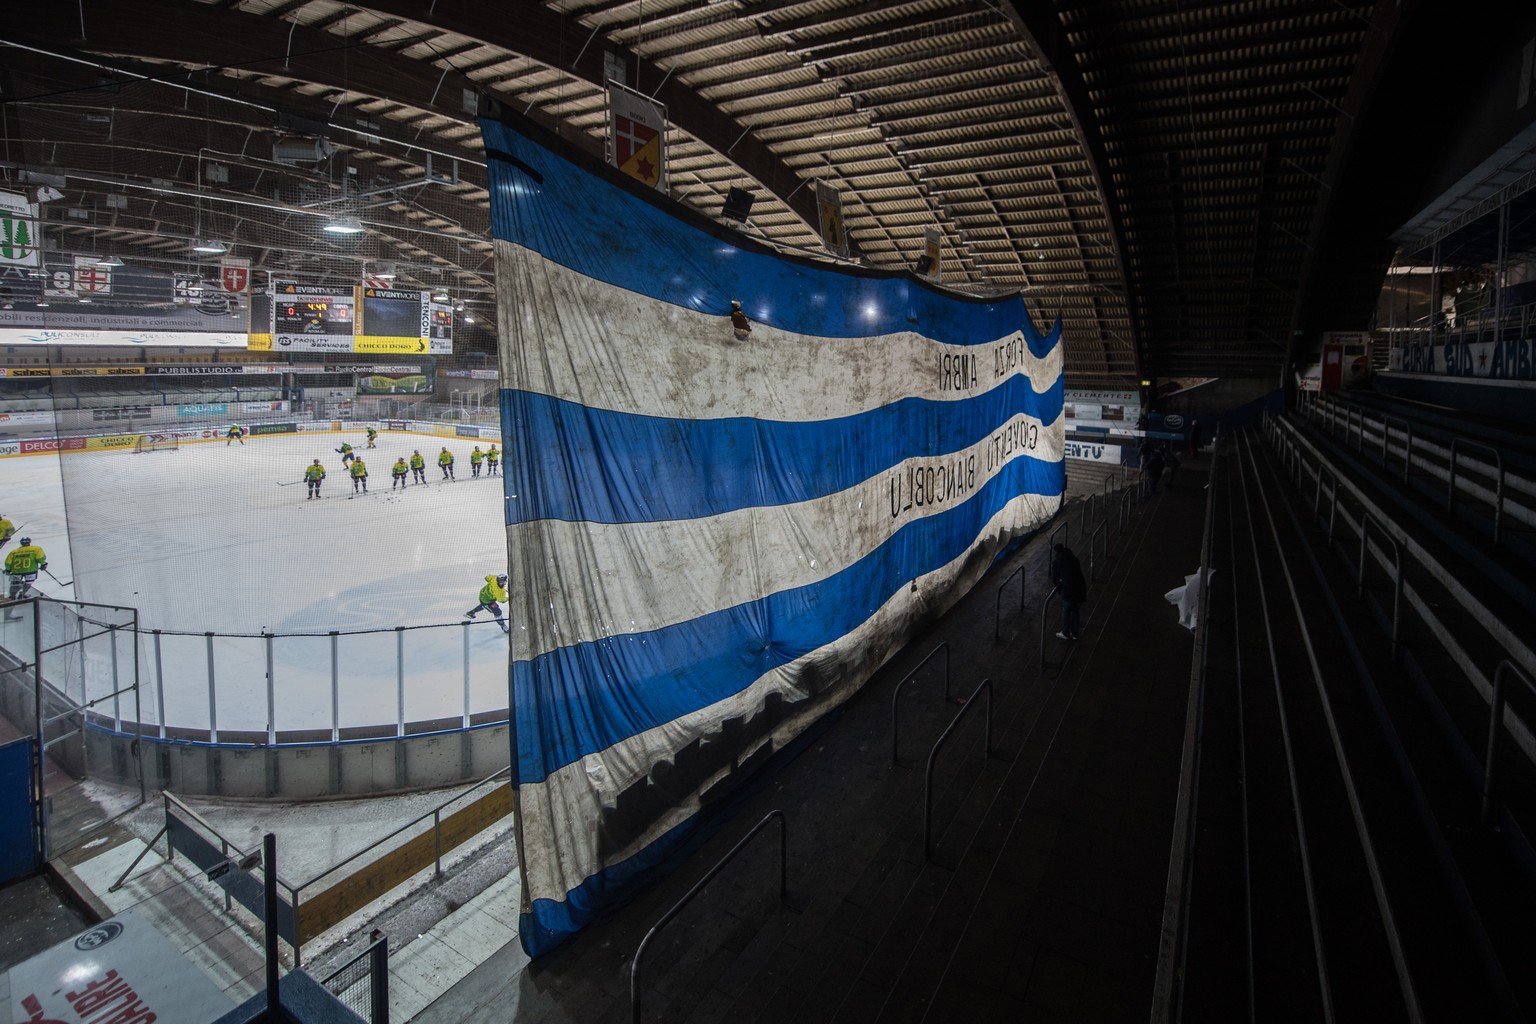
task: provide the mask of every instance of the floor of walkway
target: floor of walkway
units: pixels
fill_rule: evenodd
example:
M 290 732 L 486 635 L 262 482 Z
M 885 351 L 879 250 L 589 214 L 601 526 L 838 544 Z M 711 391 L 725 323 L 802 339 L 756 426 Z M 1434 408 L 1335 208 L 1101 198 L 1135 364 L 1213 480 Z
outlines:
M 771 809 L 783 809 L 789 828 L 789 906 L 777 903 L 776 843 L 756 842 L 669 925 L 648 950 L 640 987 L 646 1021 L 1064 1021 L 1145 1019 L 1149 1009 L 1165 888 L 1193 639 L 1163 595 L 1197 569 L 1205 502 L 1203 463 L 1194 463 L 1111 547 L 1107 578 L 1093 586 L 1079 643 L 1046 638 L 1047 667 L 1040 669 L 1038 604 L 1047 588 L 1043 536 L 996 570 L 925 636 L 909 645 L 844 711 L 839 721 L 747 803 L 733 822 L 669 878 L 560 949 L 529 965 L 515 943 L 503 947 L 415 1018 L 422 1022 L 614 1022 L 630 1019 L 630 960 L 646 932 L 734 842 Z M 927 670 L 902 698 L 902 760 L 890 767 L 892 689 L 942 642 L 951 654 L 950 689 L 965 694 L 989 677 L 994 687 L 992 758 L 983 759 L 976 714 L 946 747 L 935 798 L 934 857 L 925 863 L 921 836 L 925 751 L 959 708 L 943 699 L 940 675 Z M 999 586 L 1017 565 L 1025 565 L 1028 610 L 1020 616 L 1014 589 L 1002 591 L 1003 637 L 994 636 Z M 1068 509 L 1072 546 L 1087 557 L 1076 509 Z

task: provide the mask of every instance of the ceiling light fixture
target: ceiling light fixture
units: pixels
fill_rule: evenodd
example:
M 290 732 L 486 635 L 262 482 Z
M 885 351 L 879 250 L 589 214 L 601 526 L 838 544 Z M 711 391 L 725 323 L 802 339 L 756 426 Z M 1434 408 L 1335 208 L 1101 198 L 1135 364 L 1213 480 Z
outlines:
M 359 234 L 364 230 L 362 224 L 357 218 L 348 216 L 335 219 L 328 222 L 322 229 L 326 233 L 345 235 Z
M 193 252 L 212 254 L 223 254 L 228 252 L 229 248 L 226 243 L 213 239 L 200 239 L 193 242 L 192 248 Z
M 449 296 L 447 292 L 439 290 L 435 292 L 431 295 L 431 302 L 443 304 L 449 302 Z
M 124 266 L 124 261 L 118 256 L 114 254 L 104 258 L 98 259 L 97 264 L 104 267 L 119 267 Z

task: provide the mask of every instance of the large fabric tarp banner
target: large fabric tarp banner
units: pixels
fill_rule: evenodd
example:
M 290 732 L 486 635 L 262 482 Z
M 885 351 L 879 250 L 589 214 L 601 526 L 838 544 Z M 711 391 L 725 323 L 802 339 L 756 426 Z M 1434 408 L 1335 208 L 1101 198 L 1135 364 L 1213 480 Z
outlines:
M 484 121 L 497 265 L 512 633 L 511 696 L 518 835 L 523 879 L 522 945 L 532 956 L 546 952 L 642 885 L 750 774 L 852 694 L 921 627 L 955 603 L 1009 543 L 1037 529 L 1058 509 L 1064 481 L 1060 326 L 1040 337 L 1017 295 L 986 301 L 957 296 L 903 274 L 867 272 L 779 254 L 622 178 L 520 120 Z

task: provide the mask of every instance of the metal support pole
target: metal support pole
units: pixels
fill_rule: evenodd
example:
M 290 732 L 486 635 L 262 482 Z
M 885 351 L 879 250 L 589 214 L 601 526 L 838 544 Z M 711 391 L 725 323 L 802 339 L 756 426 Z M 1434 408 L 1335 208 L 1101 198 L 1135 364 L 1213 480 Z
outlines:
M 205 632 L 207 663 L 207 674 L 209 709 L 209 724 L 210 742 L 217 743 L 218 739 L 216 700 L 216 695 L 214 643 L 214 632 Z
M 471 680 L 469 622 L 462 622 L 463 680 L 463 695 L 462 728 L 466 729 L 470 728 L 471 708 Z
M 162 646 L 162 632 L 159 628 L 152 631 L 156 676 L 156 691 L 158 724 L 158 733 L 160 738 L 166 738 L 166 722 Z
M 397 642 L 397 737 L 403 737 L 405 733 L 405 683 L 404 660 L 404 626 L 395 627 Z
M 263 841 L 264 907 L 264 939 L 266 958 L 265 966 L 267 1018 L 276 1021 L 284 1019 L 281 1011 L 279 965 L 278 912 L 276 836 L 270 832 L 265 834 Z
M 267 717 L 267 741 L 269 745 L 276 745 L 275 707 L 274 648 L 274 637 L 272 633 L 266 631 L 264 638 L 266 665 Z
M 331 737 L 333 743 L 339 741 L 339 711 L 340 707 L 339 686 L 338 631 L 333 630 L 329 632 L 330 644 L 331 690 L 331 708 L 332 718 Z
M 117 645 L 117 636 L 118 628 L 117 624 L 112 624 L 109 629 L 110 658 L 112 675 L 114 731 L 122 732 L 122 722 L 120 702 L 120 695 L 121 691 L 119 669 L 119 661 Z

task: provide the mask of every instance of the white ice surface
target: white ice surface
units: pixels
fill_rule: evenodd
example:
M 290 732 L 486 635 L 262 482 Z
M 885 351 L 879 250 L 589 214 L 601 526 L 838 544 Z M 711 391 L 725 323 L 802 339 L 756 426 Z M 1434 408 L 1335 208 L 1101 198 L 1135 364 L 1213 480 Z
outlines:
M 176 451 L 79 453 L 0 459 L 0 510 L 46 551 L 54 579 L 41 575 L 36 588 L 50 597 L 137 608 L 141 630 L 187 631 L 198 635 L 161 637 L 161 673 L 156 671 L 152 640 L 144 635 L 139 652 L 144 721 L 158 723 L 156 683 L 163 676 L 166 723 L 200 729 L 210 725 L 206 630 L 221 634 L 386 630 L 337 638 L 341 726 L 393 723 L 399 711 L 398 654 L 403 648 L 405 721 L 458 716 L 464 708 L 465 636 L 463 613 L 476 604 L 484 576 L 507 571 L 501 477 L 470 479 L 469 455 L 476 441 L 387 432 L 367 451 L 361 432 L 253 436 L 245 444 L 185 443 Z M 274 709 L 277 729 L 328 728 L 331 723 L 331 638 L 279 637 L 273 642 Z M 265 640 L 219 636 L 213 641 L 217 725 L 220 729 L 265 730 L 268 725 Z M 468 630 L 471 713 L 507 706 L 507 643 L 483 612 Z M 417 448 L 427 460 L 427 484 L 391 492 L 390 466 Z M 356 498 L 335 450 L 346 439 L 368 460 L 370 493 Z M 304 467 L 318 456 L 328 471 L 321 500 L 307 501 L 300 481 Z M 435 458 L 445 444 L 456 456 L 457 483 L 442 482 Z M 102 665 L 80 673 L 88 697 L 104 686 Z M 396 626 L 440 626 L 407 630 L 397 647 Z

